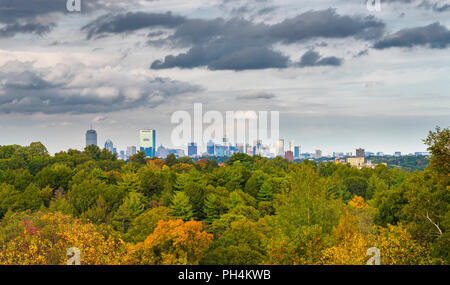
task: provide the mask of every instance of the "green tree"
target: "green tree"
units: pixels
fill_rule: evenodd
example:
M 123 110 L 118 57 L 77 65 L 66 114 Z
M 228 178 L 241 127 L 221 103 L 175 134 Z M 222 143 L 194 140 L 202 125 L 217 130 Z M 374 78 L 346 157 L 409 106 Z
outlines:
M 170 207 L 172 211 L 172 215 L 177 219 L 181 219 L 185 221 L 188 221 L 192 219 L 193 215 L 192 206 L 190 203 L 189 198 L 184 192 L 178 191 L 173 195 L 173 196 Z

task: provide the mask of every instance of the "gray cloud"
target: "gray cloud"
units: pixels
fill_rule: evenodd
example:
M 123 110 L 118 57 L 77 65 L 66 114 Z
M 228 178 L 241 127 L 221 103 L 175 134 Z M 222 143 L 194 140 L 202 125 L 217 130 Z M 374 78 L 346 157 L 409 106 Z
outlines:
M 448 47 L 450 44 L 450 31 L 444 26 L 439 23 L 434 23 L 427 26 L 403 29 L 393 34 L 387 36 L 379 41 L 375 43 L 374 48 L 379 49 L 384 49 L 394 47 L 402 47 L 411 48 L 415 46 L 424 46 L 437 49 L 442 49 Z
M 299 63 L 298 62 L 298 66 L 303 67 L 325 66 L 339 66 L 342 64 L 343 60 L 339 58 L 333 56 L 331 57 L 323 57 L 317 52 L 313 50 L 309 50 L 302 56 Z
M 276 96 L 272 93 L 262 92 L 262 91 L 260 92 L 256 92 L 248 94 L 240 95 L 236 97 L 236 100 L 260 100 L 258 99 L 269 100 L 275 98 Z
M 0 0 L 0 33 L 0 37 L 12 37 L 19 33 L 30 34 L 36 34 L 41 36 L 49 32 L 56 27 L 61 15 L 69 13 L 66 8 L 67 0 Z M 82 13 L 86 13 L 102 11 L 118 11 L 119 7 L 123 5 L 122 0 L 82 0 L 81 5 Z M 133 0 L 133 5 L 137 4 L 137 0 Z M 1 24 L 4 24 L 3 28 Z
M 9 62 L 0 68 L 0 113 L 14 113 L 29 114 L 41 112 L 48 114 L 55 114 L 70 113 L 75 114 L 98 113 L 104 113 L 143 107 L 151 108 L 167 102 L 170 98 L 184 94 L 199 91 L 200 87 L 166 78 L 137 77 L 125 74 L 119 70 L 96 70 L 85 67 L 81 70 L 73 70 L 70 66 L 60 65 L 50 69 L 38 69 L 33 67 L 33 63 Z
M 279 68 L 284 68 L 288 66 L 289 58 L 278 52 L 262 46 L 233 44 L 225 43 L 212 43 L 207 45 L 195 46 L 186 53 L 180 54 L 175 56 L 171 55 L 165 57 L 164 61 L 157 60 L 151 64 L 151 69 L 164 69 L 176 67 L 183 68 L 190 68 L 202 66 L 206 66 L 211 70 L 236 70 L 236 71 L 252 69 Z
M 165 14 L 138 12 L 127 12 L 129 13 L 116 15 L 108 14 L 98 18 L 81 29 L 86 31 L 88 39 L 90 39 L 94 36 L 109 33 L 124 33 L 138 30 L 143 28 L 156 27 L 161 27 L 174 28 L 187 20 L 183 17 L 173 15 L 169 12 Z
M 435 12 L 443 12 L 450 11 L 450 3 L 448 3 L 448 0 L 442 0 L 438 2 L 436 1 L 422 0 L 424 1 L 414 0 L 383 0 L 384 2 L 389 3 L 398 3 L 409 4 L 413 5 L 418 8 L 422 8 L 434 11 Z
M 175 16 L 169 13 L 165 14 L 144 13 L 140 12 L 117 15 L 103 15 L 83 28 L 89 38 L 112 34 L 127 33 L 145 28 L 162 27 L 174 29 L 174 33 L 162 40 L 147 42 L 151 44 L 164 43 L 180 47 L 190 47 L 188 52 L 176 55 L 168 55 L 162 60 L 156 60 L 151 64 L 151 68 L 156 69 L 175 68 L 189 68 L 205 66 L 212 70 L 220 70 L 224 69 L 235 70 L 277 68 L 286 68 L 289 64 L 289 58 L 272 48 L 275 43 L 287 43 L 304 42 L 308 40 L 319 38 L 344 38 L 351 37 L 368 40 L 373 40 L 378 38 L 382 35 L 386 25 L 372 16 L 365 17 L 357 16 L 344 16 L 337 14 L 334 9 L 306 12 L 277 24 L 270 25 L 262 23 L 254 23 L 248 20 L 240 18 L 234 18 L 227 20 L 220 18 L 209 20 L 183 18 Z M 325 65 L 338 65 L 338 61 L 334 58 L 325 58 L 318 63 Z
M 41 36 L 42 35 L 49 32 L 55 25 L 54 23 L 45 24 L 41 24 L 36 22 L 31 22 L 29 23 L 22 24 L 18 23 L 8 24 L 1 28 L 0 29 L 0 38 L 3 38 L 12 37 L 19 33 L 33 33 Z

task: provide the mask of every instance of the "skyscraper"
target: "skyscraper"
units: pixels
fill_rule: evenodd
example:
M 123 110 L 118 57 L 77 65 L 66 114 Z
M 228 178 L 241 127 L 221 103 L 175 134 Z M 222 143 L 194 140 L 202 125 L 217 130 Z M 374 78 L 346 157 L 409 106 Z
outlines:
M 86 132 L 86 147 L 90 146 L 88 145 L 93 145 L 97 146 L 97 133 L 96 131 L 92 129 L 92 126 L 91 129 Z
M 147 157 L 154 157 L 156 154 L 156 131 L 154 130 L 140 130 L 140 150 L 145 152 Z
M 295 146 L 294 149 L 294 156 L 295 158 L 299 158 L 300 156 L 300 146 Z
M 276 144 L 276 155 L 279 156 L 284 156 L 285 152 L 284 151 L 284 139 L 279 139 Z
M 197 144 L 193 142 L 189 143 L 188 144 L 188 156 L 191 157 L 197 155 L 198 151 L 197 148 Z
M 114 147 L 113 143 L 109 138 L 107 141 L 106 139 L 105 145 L 105 149 L 111 151 L 109 152 L 114 153 Z
M 289 145 L 289 152 L 290 150 L 293 154 L 295 152 L 294 148 L 295 148 L 294 144 L 294 140 L 290 140 Z
M 126 154 L 127 158 L 128 158 L 136 154 L 137 150 L 135 146 L 128 146 L 126 152 Z

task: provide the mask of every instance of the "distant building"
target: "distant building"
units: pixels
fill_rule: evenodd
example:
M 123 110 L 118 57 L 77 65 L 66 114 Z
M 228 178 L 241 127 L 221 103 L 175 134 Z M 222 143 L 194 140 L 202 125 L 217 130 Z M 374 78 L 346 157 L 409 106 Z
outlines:
M 121 150 L 120 152 L 119 159 L 123 160 L 127 160 L 127 158 L 125 152 L 126 151 Z
M 198 152 L 197 145 L 196 143 L 192 142 L 190 143 L 188 143 L 188 155 L 189 157 L 196 156 Z
M 300 146 L 295 146 L 294 149 L 294 156 L 295 158 L 299 158 L 300 156 Z
M 136 154 L 137 152 L 136 146 L 128 146 L 126 151 L 126 155 L 127 159 L 132 156 Z
M 209 142 L 208 140 L 207 147 L 207 154 L 211 156 L 214 156 L 215 154 L 215 146 L 214 142 L 210 140 Z
M 291 151 L 287 151 L 285 154 L 285 160 L 286 158 L 289 162 L 293 162 L 294 158 L 294 153 Z
M 322 151 L 320 150 L 316 150 L 315 153 L 315 158 L 321 158 L 322 156 Z
M 86 147 L 90 146 L 88 145 L 93 145 L 97 146 L 97 132 L 91 128 L 91 129 L 86 132 Z
M 363 167 L 365 164 L 365 157 L 349 157 L 346 159 L 346 163 L 350 164 L 353 167 L 355 167 L 359 169 Z
M 145 152 L 147 157 L 155 157 L 156 155 L 156 131 L 154 130 L 140 130 L 140 150 Z
M 290 140 L 289 145 L 289 151 L 293 152 L 294 154 L 295 150 L 294 140 Z
M 275 153 L 278 156 L 283 156 L 285 152 L 284 151 L 285 147 L 284 146 L 284 140 L 282 139 L 280 139 L 276 142 Z
M 105 143 L 104 148 L 112 153 L 114 153 L 114 146 L 113 142 L 109 139 L 107 139 Z
M 396 157 L 401 157 L 402 155 L 402 153 L 400 152 L 395 152 L 394 155 Z
M 359 148 L 357 149 L 356 150 L 356 157 L 359 158 L 363 157 L 364 159 L 365 155 L 365 149 Z
M 228 147 L 226 146 L 220 145 L 216 145 L 215 148 L 215 156 L 220 157 L 224 157 L 228 156 Z

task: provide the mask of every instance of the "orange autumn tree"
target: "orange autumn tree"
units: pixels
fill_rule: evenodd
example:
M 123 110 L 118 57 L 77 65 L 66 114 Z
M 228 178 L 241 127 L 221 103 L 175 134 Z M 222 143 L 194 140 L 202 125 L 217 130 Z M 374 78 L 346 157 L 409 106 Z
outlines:
M 176 220 L 160 221 L 152 234 L 147 237 L 145 241 L 129 247 L 129 252 L 126 259 L 126 264 L 162 265 L 198 265 L 200 261 L 203 257 L 205 252 L 209 247 L 213 239 L 213 235 L 204 231 L 201 222 L 193 221 L 184 222 L 180 219 Z
M 62 265 L 66 263 L 68 259 L 66 255 L 68 248 L 75 247 L 80 250 L 81 260 L 81 265 L 119 264 L 126 253 L 126 249 L 125 244 L 121 240 L 106 233 L 106 232 L 90 223 L 85 224 L 81 221 L 70 216 L 59 213 L 51 213 L 47 214 L 40 212 L 30 214 L 15 214 L 3 220 L 2 230 L 0 234 L 0 264 L 31 265 Z

